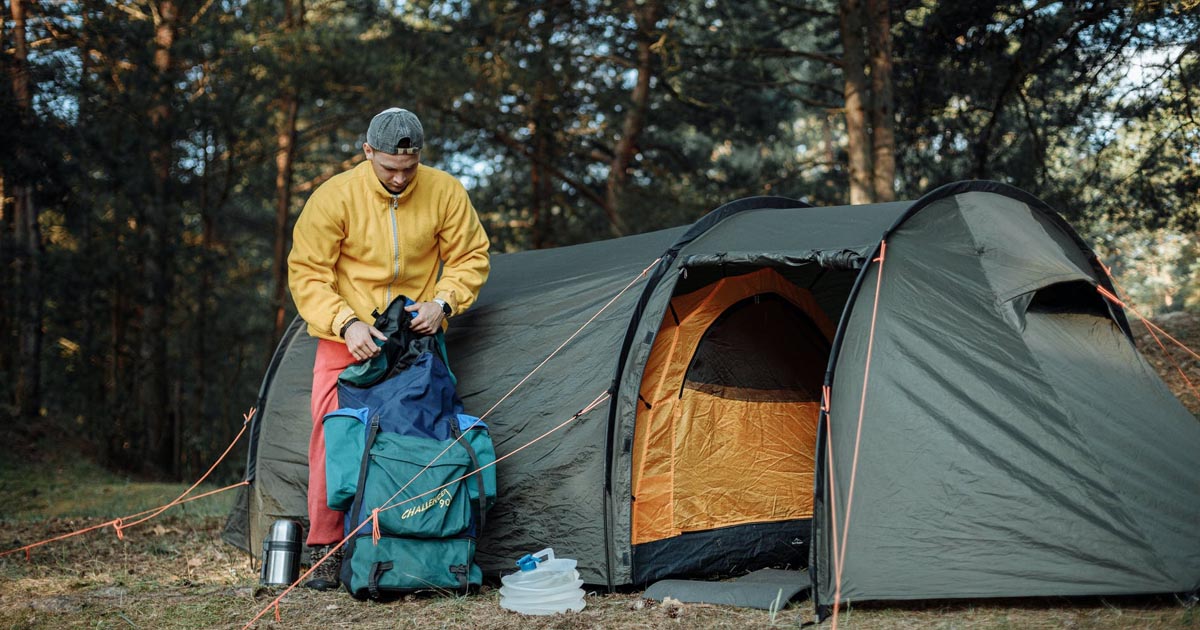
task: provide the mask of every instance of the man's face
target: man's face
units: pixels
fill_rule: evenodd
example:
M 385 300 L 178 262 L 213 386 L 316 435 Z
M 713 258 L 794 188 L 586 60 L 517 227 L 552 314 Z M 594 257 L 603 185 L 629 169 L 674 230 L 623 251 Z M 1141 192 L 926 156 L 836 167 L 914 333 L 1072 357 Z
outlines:
M 404 191 L 415 177 L 419 163 L 419 154 L 413 155 L 393 155 L 374 150 L 369 144 L 364 143 L 363 147 L 366 158 L 371 162 L 375 174 L 386 189 L 393 194 L 398 194 Z

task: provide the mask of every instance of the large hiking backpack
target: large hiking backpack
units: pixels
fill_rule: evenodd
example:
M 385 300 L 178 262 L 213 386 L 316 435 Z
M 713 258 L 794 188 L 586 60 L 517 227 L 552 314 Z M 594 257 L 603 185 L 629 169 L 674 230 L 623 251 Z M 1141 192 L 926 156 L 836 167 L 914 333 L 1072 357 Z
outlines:
M 328 504 L 333 509 L 346 512 L 346 533 L 355 532 L 346 545 L 340 578 L 354 597 L 380 599 L 425 589 L 465 592 L 482 582 L 482 572 L 473 560 L 486 512 L 496 500 L 495 467 L 482 468 L 495 460 L 495 450 L 485 425 L 464 413 L 435 337 L 414 335 L 404 325 L 387 340 L 392 346 L 384 376 L 366 388 L 340 379 L 338 389 L 340 409 L 324 418 L 327 458 Z M 360 527 L 379 508 L 377 542 L 370 524 Z

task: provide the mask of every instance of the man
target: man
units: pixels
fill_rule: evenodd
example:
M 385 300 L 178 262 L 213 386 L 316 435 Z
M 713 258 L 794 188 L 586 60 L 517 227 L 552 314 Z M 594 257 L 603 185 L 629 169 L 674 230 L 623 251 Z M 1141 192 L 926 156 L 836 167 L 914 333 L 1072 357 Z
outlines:
M 488 238 L 464 188 L 452 175 L 419 163 L 424 131 L 417 117 L 407 110 L 392 107 L 373 117 L 363 147 L 366 161 L 324 183 L 309 198 L 296 224 L 289 259 L 289 284 L 300 315 L 307 321 L 309 334 L 319 338 L 311 395 L 313 427 L 309 447 L 308 509 L 310 524 L 307 542 L 316 561 L 343 538 L 343 514 L 329 509 L 326 504 L 325 449 L 322 422 L 324 415 L 337 408 L 337 375 L 350 364 L 370 358 L 381 352 L 375 341 L 386 337 L 372 325 L 375 312 L 382 313 L 393 299 L 403 294 L 416 302 L 405 309 L 416 314 L 410 325 L 419 334 L 435 334 L 450 317 L 470 307 L 489 273 Z M 319 566 L 305 586 L 321 590 L 337 588 L 341 553 Z

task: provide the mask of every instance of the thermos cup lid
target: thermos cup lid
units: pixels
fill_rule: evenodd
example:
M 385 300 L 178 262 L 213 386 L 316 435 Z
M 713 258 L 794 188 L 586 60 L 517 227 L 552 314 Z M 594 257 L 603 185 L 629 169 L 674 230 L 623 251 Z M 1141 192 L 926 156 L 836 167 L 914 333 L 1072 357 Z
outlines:
M 300 542 L 300 536 L 301 528 L 298 522 L 286 519 L 282 519 L 274 522 L 271 527 L 268 535 L 267 540 L 274 542 Z

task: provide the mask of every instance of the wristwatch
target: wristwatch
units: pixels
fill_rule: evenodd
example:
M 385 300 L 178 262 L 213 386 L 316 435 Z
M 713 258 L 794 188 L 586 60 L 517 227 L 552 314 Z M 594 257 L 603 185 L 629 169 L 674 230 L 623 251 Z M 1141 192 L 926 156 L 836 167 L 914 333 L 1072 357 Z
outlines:
M 433 301 L 441 306 L 444 316 L 448 318 L 451 314 L 452 310 L 448 302 L 440 298 L 435 297 Z

